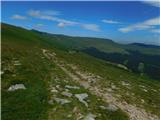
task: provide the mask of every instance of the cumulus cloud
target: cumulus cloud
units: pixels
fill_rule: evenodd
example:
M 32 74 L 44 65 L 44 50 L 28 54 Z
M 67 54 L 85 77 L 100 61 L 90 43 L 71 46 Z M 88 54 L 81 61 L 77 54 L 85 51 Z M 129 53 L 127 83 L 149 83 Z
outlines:
M 39 24 L 34 25 L 39 28 L 44 26 L 44 24 L 39 23 Z
M 28 14 L 33 17 L 37 17 L 41 15 L 41 12 L 38 10 L 32 10 L 28 11 Z
M 104 20 L 101 21 L 108 24 L 117 24 L 121 23 L 117 21 L 104 19 Z
M 155 1 L 149 0 L 151 1 L 144 1 L 144 3 L 155 7 L 160 7 L 160 1 L 159 0 Z
M 44 14 L 49 15 L 54 15 L 55 16 L 60 15 L 62 14 L 58 11 L 48 10 L 43 11 Z
M 31 10 L 28 12 L 28 16 L 29 15 L 32 17 L 40 19 L 47 20 L 51 21 L 58 22 L 57 26 L 63 28 L 61 27 L 72 26 L 78 26 L 88 30 L 95 31 L 100 31 L 99 26 L 95 24 L 87 24 L 75 21 L 69 20 L 68 20 L 61 18 L 58 17 L 53 15 L 49 15 L 42 11 L 36 10 Z
M 62 28 L 66 26 L 65 23 L 61 23 L 63 22 L 59 23 L 58 22 L 57 26 Z
M 72 25 L 79 24 L 77 22 L 73 21 L 67 20 L 53 16 L 45 14 L 45 12 L 42 12 L 38 10 L 30 10 L 28 13 L 30 16 L 41 19 L 53 21 L 66 24 L 68 25 Z
M 151 32 L 158 33 L 160 33 L 160 29 L 152 29 Z
M 97 31 L 97 32 L 100 31 L 99 26 L 95 24 L 82 24 L 82 27 L 88 30 Z
M 142 30 L 151 29 L 155 27 L 156 26 L 160 25 L 160 17 L 156 17 L 158 18 L 153 18 L 145 21 L 141 23 L 134 24 L 123 28 L 120 28 L 119 31 L 125 33 L 138 30 Z
M 11 19 L 22 20 L 26 20 L 27 18 L 27 17 L 16 14 L 12 16 Z

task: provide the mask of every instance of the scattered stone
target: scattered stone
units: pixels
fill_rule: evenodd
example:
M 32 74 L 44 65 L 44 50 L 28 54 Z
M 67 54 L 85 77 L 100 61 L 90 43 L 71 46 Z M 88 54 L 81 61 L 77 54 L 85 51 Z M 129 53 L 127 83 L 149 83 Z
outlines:
M 14 60 L 14 65 L 17 66 L 21 65 L 21 64 L 17 59 L 15 62 Z
M 95 120 L 95 118 L 96 116 L 91 113 L 90 113 L 83 119 L 86 120 Z
M 57 93 L 59 91 L 54 87 L 52 87 L 51 90 L 52 93 Z
M 157 90 L 153 89 L 151 89 L 152 91 L 157 92 Z
M 3 73 L 4 75 L 4 71 L 0 71 L 1 76 Z
M 69 66 L 74 70 L 76 70 L 78 68 L 74 65 L 70 64 L 67 65 Z
M 113 83 L 111 86 L 112 89 L 117 89 L 115 85 Z
M 52 105 L 53 104 L 53 100 L 49 100 L 48 103 L 48 104 Z
M 111 104 L 110 103 L 107 107 L 105 106 L 101 106 L 103 105 L 99 106 L 99 107 L 104 110 L 108 110 L 113 112 L 117 110 L 118 109 L 115 105 Z
M 79 108 L 75 107 L 73 109 L 73 113 L 75 113 L 78 109 Z
M 90 86 L 90 84 L 86 81 L 82 81 L 81 84 L 85 89 L 88 89 Z
M 110 88 L 105 89 L 109 92 L 110 92 L 114 91 Z
M 123 86 L 130 86 L 130 84 L 123 81 L 121 82 Z
M 66 99 L 56 98 L 53 99 L 56 101 L 56 102 L 62 104 L 60 105 L 66 104 L 72 102 Z
M 103 115 L 100 113 L 98 113 L 98 116 L 101 117 Z
M 78 113 L 77 116 L 77 120 L 81 120 L 84 116 L 80 113 Z
M 146 89 L 141 89 L 145 92 L 148 92 L 148 90 Z
M 56 53 L 54 52 L 51 53 L 53 54 L 51 55 L 56 56 Z
M 144 88 L 146 87 L 142 85 L 138 85 L 140 86 L 139 87 Z
M 57 86 L 55 87 L 59 89 L 60 87 L 60 85 L 55 85 Z
M 112 112 L 117 111 L 118 108 L 114 105 L 113 104 L 109 104 L 106 108 L 107 110 L 112 111 Z
M 54 109 L 53 107 L 53 112 L 57 111 L 57 107 L 55 107 Z
M 69 97 L 73 96 L 71 95 L 73 94 L 65 91 L 61 93 L 61 94 L 65 96 Z
M 16 74 L 11 75 L 14 77 L 16 77 Z
M 65 83 L 68 83 L 70 81 L 64 80 Z
M 25 84 L 17 84 L 10 86 L 8 89 L 8 91 L 14 91 L 20 89 L 25 89 L 27 88 L 23 85 Z
M 59 91 L 63 90 L 63 89 L 60 85 L 56 85 L 56 89 Z
M 73 54 L 77 52 L 75 51 L 70 51 L 72 50 L 68 51 L 69 54 Z
M 121 64 L 117 64 L 117 67 L 127 70 L 129 69 L 125 66 Z
M 118 98 L 121 98 L 122 96 L 118 94 L 114 95 Z
M 76 86 L 74 86 L 66 85 L 65 88 L 74 89 L 80 89 L 80 87 Z
M 88 97 L 88 94 L 87 93 L 83 93 L 81 94 L 75 94 L 75 96 L 78 100 L 84 104 L 85 104 L 86 107 L 88 107 L 88 103 L 85 101 L 83 100 Z
M 126 94 L 128 96 L 132 95 L 127 91 Z
M 141 102 L 144 103 L 145 102 L 144 99 L 141 99 Z
M 68 114 L 67 117 L 68 118 L 72 117 L 72 114 Z
M 101 109 L 105 110 L 107 108 L 104 106 L 99 106 Z
M 65 89 L 66 92 L 69 92 L 69 89 Z

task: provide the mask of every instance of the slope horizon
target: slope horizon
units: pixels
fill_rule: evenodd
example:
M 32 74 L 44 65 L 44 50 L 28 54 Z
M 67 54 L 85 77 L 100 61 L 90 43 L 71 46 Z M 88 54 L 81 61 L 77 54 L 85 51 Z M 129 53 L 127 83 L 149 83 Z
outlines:
M 137 45 L 145 47 L 146 46 L 156 47 L 160 47 L 160 44 L 155 44 L 140 42 L 129 42 L 131 43 L 127 42 L 122 42 L 124 41 L 120 42 L 119 42 L 110 38 L 97 37 L 91 36 L 83 36 L 71 35 L 60 33 L 53 33 L 45 31 L 38 30 L 33 28 L 29 29 L 22 26 L 20 26 L 8 23 L 4 22 L 1 22 L 1 24 L 5 24 L 17 27 L 21 27 L 20 28 L 32 31 L 33 29 L 35 31 L 44 33 L 54 35 L 60 35 L 70 37 L 74 37 L 85 38 L 100 39 L 108 40 L 113 42 L 117 44 L 126 45 Z
M 74 2 L 75 1 L 67 2 L 50 1 L 40 2 L 36 2 L 28 1 L 22 2 L 18 1 L 16 2 L 6 1 L 2 1 L 2 20 L 0 21 L 29 29 L 34 29 L 45 32 L 55 34 L 62 34 L 72 36 L 104 38 L 113 40 L 118 43 L 126 44 L 135 43 L 141 43 L 145 44 L 160 45 L 160 36 L 159 38 L 160 32 L 160 13 L 159 15 L 160 8 L 159 4 L 153 1 L 149 2 L 145 1 L 119 1 L 113 2 L 115 1 L 87 2 L 80 1 Z

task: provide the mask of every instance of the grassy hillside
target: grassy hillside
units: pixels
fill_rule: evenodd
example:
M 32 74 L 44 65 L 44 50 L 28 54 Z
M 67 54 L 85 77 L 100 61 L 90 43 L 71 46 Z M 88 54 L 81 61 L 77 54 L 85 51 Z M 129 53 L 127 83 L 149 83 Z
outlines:
M 96 46 L 98 38 L 94 40 L 90 38 L 79 38 L 75 40 L 75 37 L 70 37 L 55 35 L 45 35 L 36 31 L 31 31 L 21 28 L 5 24 L 2 24 L 2 67 L 1 71 L 2 113 L 2 119 L 5 120 L 49 120 L 74 120 L 78 119 L 81 120 L 89 118 L 100 120 L 127 120 L 132 117 L 135 119 L 146 118 L 147 120 L 151 117 L 153 118 L 160 117 L 160 96 L 160 82 L 149 78 L 145 75 L 141 76 L 124 69 L 115 64 L 104 61 L 88 55 L 83 52 L 74 49 L 81 49 L 81 47 L 87 47 Z M 13 91 L 9 91 L 9 87 L 16 84 L 23 84 L 26 89 L 21 89 Z M 105 48 L 104 44 L 106 40 L 98 44 L 99 49 L 102 48 L 111 50 L 111 48 Z M 84 101 L 77 98 L 76 96 L 81 94 L 85 95 Z M 111 41 L 106 41 L 112 47 L 114 43 Z M 151 115 L 153 114 L 157 117 Z
M 13 119 L 20 120 L 42 120 L 49 119 L 62 120 L 66 119 L 73 120 L 78 118 L 78 114 L 82 113 L 84 117 L 91 112 L 95 114 L 99 114 L 103 115 L 96 118 L 101 119 L 119 119 L 124 120 L 128 119 L 127 114 L 120 110 L 120 109 L 115 112 L 100 110 L 100 108 L 95 106 L 105 105 L 104 106 L 108 104 L 96 96 L 91 94 L 88 90 L 85 89 L 75 82 L 70 80 L 71 78 L 66 74 L 51 60 L 45 57 L 42 52 L 42 49 L 47 49 L 53 51 L 60 51 L 56 48 L 60 48 L 64 53 L 64 49 L 60 46 L 62 45 L 54 44 L 48 39 L 33 32 L 17 27 L 5 24 L 2 24 L 2 69 L 1 73 L 2 79 L 2 120 L 9 120 Z M 64 106 L 60 104 L 55 102 L 52 105 L 49 101 L 54 98 L 66 98 L 61 94 L 65 89 L 65 85 L 71 85 L 80 87 L 80 90 L 69 91 L 73 94 L 83 93 L 87 93 L 90 99 L 89 108 L 84 107 L 82 103 L 81 103 L 74 97 L 69 99 L 73 102 Z M 9 91 L 10 86 L 11 86 L 16 84 L 23 84 L 27 88 L 24 90 Z M 54 96 L 51 91 L 51 90 L 58 85 L 60 94 L 55 93 L 54 92 Z M 76 113 L 72 113 L 70 111 L 75 109 L 79 110 L 74 112 Z M 74 116 L 65 117 L 71 114 Z M 54 108 L 57 111 L 53 112 Z M 57 83 L 57 79 L 60 81 Z M 16 63 L 20 63 L 17 65 Z
M 57 35 L 45 33 L 34 30 L 31 30 L 34 32 L 38 34 L 48 38 L 50 40 L 49 42 L 59 48 L 67 50 L 71 52 L 77 51 L 81 51 L 93 56 L 113 63 L 120 64 L 126 67 L 132 71 L 139 74 L 146 74 L 152 78 L 155 79 L 159 80 L 160 78 L 160 65 L 158 61 L 160 61 L 160 47 L 158 46 L 148 45 L 135 43 L 133 44 L 124 45 L 116 43 L 111 40 L 105 39 L 96 38 L 78 37 L 73 37 L 61 35 Z M 139 67 L 142 63 L 144 68 L 140 70 Z
M 77 49 L 82 49 L 88 47 L 93 47 L 98 49 L 104 52 L 111 53 L 115 53 L 128 54 L 128 50 L 138 51 L 143 54 L 158 55 L 160 55 L 160 47 L 152 45 L 138 44 L 127 44 L 129 45 L 120 44 L 116 43 L 109 39 L 96 38 L 82 37 L 74 37 L 62 35 L 51 34 L 42 32 L 35 30 L 31 30 L 34 32 L 42 35 L 46 37 L 47 37 L 52 40 L 53 38 L 54 42 L 55 42 L 60 45 L 63 45 L 63 47 Z

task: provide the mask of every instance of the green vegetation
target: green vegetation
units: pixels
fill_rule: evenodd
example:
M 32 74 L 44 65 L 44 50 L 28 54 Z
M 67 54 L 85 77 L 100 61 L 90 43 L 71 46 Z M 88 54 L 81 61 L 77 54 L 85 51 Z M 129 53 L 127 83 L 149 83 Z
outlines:
M 103 80 L 100 81 L 96 84 L 101 86 L 101 89 L 104 88 L 108 87 L 111 88 L 111 83 L 113 83 L 119 89 L 112 91 L 119 95 L 121 95 L 121 99 L 124 100 L 125 100 L 129 103 L 136 104 L 136 105 L 141 107 L 144 108 L 152 113 L 159 115 L 160 115 L 159 108 L 158 106 L 160 106 L 160 95 L 159 91 L 160 89 L 160 85 L 159 81 L 154 81 L 156 80 L 151 79 L 144 75 L 145 76 L 140 76 L 137 74 L 135 74 L 126 70 L 124 70 L 120 68 L 107 63 L 107 62 L 89 56 L 82 53 L 78 53 L 70 55 L 68 54 L 64 54 L 60 56 L 62 58 L 60 59 L 65 59 L 66 63 L 74 64 L 79 67 L 81 71 L 89 71 L 92 73 L 99 75 L 103 77 Z M 129 86 L 126 86 L 122 85 L 122 81 L 129 84 Z M 145 88 L 147 92 L 143 92 L 145 91 Z M 146 102 L 141 102 L 144 100 Z
M 69 76 L 58 64 L 64 67 L 73 74 L 78 74 L 68 65 L 73 65 L 77 67 L 77 71 L 81 71 L 83 73 L 91 73 L 102 78 L 92 85 L 92 87 L 100 87 L 105 93 L 107 88 L 113 89 L 110 93 L 115 97 L 119 95 L 119 100 L 125 101 L 129 104 L 134 104 L 139 107 L 144 109 L 148 112 L 160 116 L 159 108 L 160 104 L 160 85 L 159 81 L 154 80 L 145 75 L 141 76 L 123 68 L 114 63 L 107 62 L 103 60 L 90 56 L 80 51 L 84 47 L 95 47 L 101 49 L 102 51 L 126 53 L 125 49 L 117 47 L 119 44 L 115 45 L 115 42 L 102 40 L 104 42 L 97 42 L 102 39 L 96 39 L 75 37 L 69 37 L 58 35 L 49 35 L 35 31 L 31 31 L 5 24 L 2 24 L 2 69 L 1 73 L 2 81 L 1 79 L 2 103 L 2 120 L 47 120 L 45 119 L 53 120 L 74 120 L 80 117 L 84 118 L 87 114 L 91 113 L 95 115 L 97 120 L 128 120 L 128 114 L 119 107 L 117 111 L 112 111 L 100 108 L 99 106 L 108 106 L 109 104 L 102 98 L 96 95 Z M 85 93 L 89 96 L 85 100 L 88 102 L 88 108 L 73 95 Z M 22 84 L 26 87 L 25 91 L 21 89 L 13 91 L 8 91 L 9 87 L 16 84 Z M 74 96 L 69 97 L 62 95 L 62 92 L 66 91 L 66 85 L 75 86 L 79 87 L 79 89 L 68 89 L 68 92 Z M 44 49 L 56 54 L 56 60 L 54 57 L 48 58 L 42 53 Z M 56 102 L 55 98 L 68 99 L 70 103 L 63 104 Z M 139 70 L 143 72 L 144 65 L 139 63 Z M 108 48 L 104 46 L 105 41 L 108 45 Z M 125 59 L 124 64 L 129 63 Z M 18 61 L 19 65 L 14 64 Z M 58 92 L 52 92 L 53 90 Z
M 35 31 L 34 32 L 41 35 L 49 39 L 47 42 L 48 44 L 48 42 L 53 45 L 54 45 L 54 47 L 62 49 L 60 50 L 77 51 L 81 51 L 86 53 L 90 55 L 98 58 L 101 59 L 115 63 L 124 65 L 133 72 L 141 74 L 141 73 L 138 68 L 139 63 L 143 62 L 145 66 L 143 73 L 154 79 L 155 79 L 159 80 L 160 78 L 159 71 L 160 73 L 160 63 L 159 65 L 160 57 L 160 47 L 158 46 L 148 45 L 137 43 L 130 44 L 126 45 L 116 43 L 111 40 L 98 38 L 78 37 L 73 37 L 61 35 L 57 35 L 45 33 L 34 30 L 31 31 Z M 128 61 L 129 62 L 124 62 L 124 61 Z

